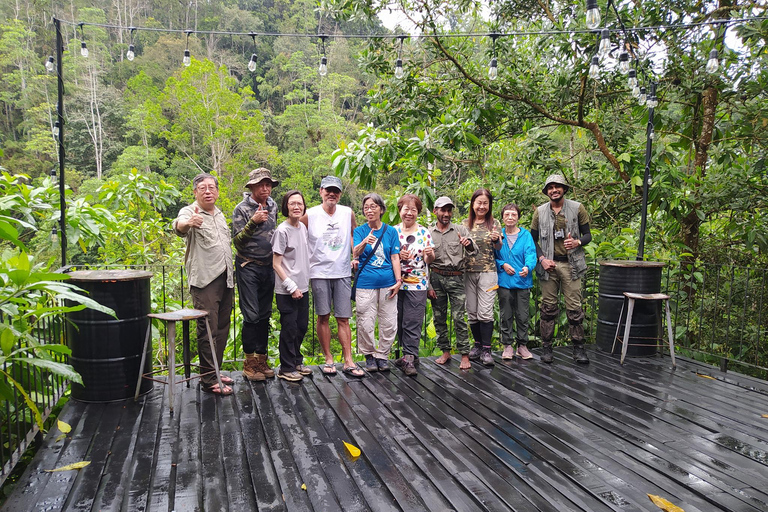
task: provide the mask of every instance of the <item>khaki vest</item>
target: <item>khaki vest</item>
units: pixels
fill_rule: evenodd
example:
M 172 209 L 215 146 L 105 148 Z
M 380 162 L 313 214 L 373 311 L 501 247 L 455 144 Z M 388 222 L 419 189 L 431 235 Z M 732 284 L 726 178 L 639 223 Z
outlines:
M 549 202 L 538 207 L 539 233 L 539 242 L 543 255 L 550 260 L 554 258 L 554 225 L 555 217 Z M 565 198 L 562 212 L 566 219 L 566 228 L 573 238 L 581 237 L 578 224 L 578 212 L 580 203 Z M 568 259 L 572 269 L 572 279 L 580 278 L 586 273 L 587 267 L 584 249 L 580 246 L 575 249 L 568 251 Z M 540 265 L 537 265 L 537 273 L 542 280 L 548 280 L 548 273 L 543 271 Z

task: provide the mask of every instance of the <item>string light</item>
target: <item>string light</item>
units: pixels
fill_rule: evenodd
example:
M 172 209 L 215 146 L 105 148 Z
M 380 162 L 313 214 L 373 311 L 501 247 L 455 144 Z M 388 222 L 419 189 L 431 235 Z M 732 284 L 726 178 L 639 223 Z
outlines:
M 493 81 L 497 79 L 498 75 L 498 65 L 496 55 L 495 44 L 496 46 L 496 39 L 500 36 L 496 32 L 490 35 L 492 42 L 492 58 L 490 62 L 490 66 L 488 72 L 488 78 Z
M 135 48 L 133 42 L 134 33 L 136 29 L 134 27 L 130 27 L 130 41 L 129 48 L 126 54 L 126 56 L 127 60 L 132 61 L 134 60 L 135 56 Z
M 55 65 L 54 57 L 53 56 L 49 56 L 45 64 L 46 71 L 50 73 L 54 71 Z
M 620 53 L 619 57 L 618 70 L 623 75 L 627 75 L 630 69 L 630 62 L 629 55 L 625 49 Z
M 603 29 L 601 32 L 601 36 L 599 44 L 598 53 L 599 58 L 604 58 L 609 55 L 611 50 L 610 31 L 607 29 Z
M 711 49 L 708 60 L 705 68 L 706 72 L 712 74 L 716 73 L 719 67 L 719 58 L 717 49 Z
M 59 139 L 60 131 L 60 123 L 57 119 L 57 122 L 56 120 L 52 129 L 52 134 L 54 138 L 54 139 L 58 140 Z
M 404 75 L 402 56 L 402 48 L 405 37 L 401 35 L 397 38 L 399 38 L 399 42 L 398 57 L 396 61 L 394 74 L 397 79 L 402 79 Z
M 51 243 L 55 245 L 56 244 L 58 243 L 58 231 L 56 225 L 54 224 L 52 229 L 51 236 Z
M 587 28 L 591 30 L 597 28 L 601 21 L 601 17 L 597 3 L 597 0 L 587 0 L 586 23 Z
M 591 79 L 598 79 L 600 70 L 599 63 L 599 59 L 596 55 L 592 57 L 591 63 L 589 67 L 589 72 L 588 74 Z
M 189 67 L 191 64 L 191 54 L 189 48 L 189 36 L 191 35 L 192 31 L 187 30 L 186 33 L 186 45 L 182 62 L 183 62 L 183 65 Z
M 632 89 L 636 88 L 638 84 L 636 74 L 636 70 L 634 69 L 630 69 L 628 73 L 628 86 L 631 90 Z
M 641 90 L 636 84 L 632 89 L 631 93 L 632 97 L 639 100 L 641 94 Z
M 658 105 L 658 99 L 652 91 L 652 94 L 647 97 L 647 99 L 646 103 L 647 107 L 651 109 L 657 107 Z
M 257 55 L 255 52 L 256 43 L 255 40 L 255 34 L 251 32 L 250 36 L 251 35 L 253 41 L 254 47 L 254 52 L 251 57 L 247 67 L 250 72 L 254 72 L 256 70 L 257 64 Z
M 57 173 L 55 168 L 52 168 L 49 174 L 50 174 L 52 184 L 56 184 L 57 178 Z
M 84 23 L 79 23 L 79 27 L 81 31 L 81 47 L 80 52 L 82 57 L 87 58 L 89 55 L 89 50 L 88 50 L 84 35 L 84 31 L 83 27 Z
M 638 102 L 641 106 L 645 105 L 647 98 L 647 94 L 645 86 L 640 88 L 640 93 L 638 98 Z
M 320 60 L 320 64 L 318 70 L 320 76 L 327 76 L 327 60 L 325 46 L 325 41 L 328 36 L 326 35 L 319 35 L 322 43 L 322 55 Z

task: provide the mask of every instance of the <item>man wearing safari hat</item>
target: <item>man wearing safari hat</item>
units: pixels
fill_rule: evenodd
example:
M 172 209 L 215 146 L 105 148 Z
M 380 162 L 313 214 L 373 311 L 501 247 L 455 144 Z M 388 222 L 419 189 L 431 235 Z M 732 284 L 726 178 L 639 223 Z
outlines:
M 245 194 L 243 201 L 236 206 L 233 217 L 234 244 L 237 251 L 235 261 L 240 310 L 243 316 L 242 338 L 243 350 L 246 356 L 243 369 L 243 376 L 249 380 L 262 381 L 275 375 L 267 360 L 267 346 L 269 337 L 274 287 L 274 273 L 272 265 L 273 256 L 271 238 L 276 226 L 278 205 L 270 196 L 273 187 L 279 185 L 278 181 L 272 179 L 271 170 L 264 168 L 256 168 L 249 173 L 249 179 L 245 186 L 251 192 Z
M 564 295 L 570 335 L 573 345 L 573 358 L 578 363 L 588 365 L 589 361 L 584 347 L 585 339 L 583 326 L 584 314 L 582 306 L 581 277 L 588 271 L 583 246 L 591 241 L 588 213 L 581 203 L 564 198 L 569 188 L 564 176 L 557 174 L 551 174 L 546 181 L 542 191 L 550 200 L 538 207 L 534 213 L 531 225 L 531 233 L 536 244 L 538 264 L 535 268 L 541 283 L 541 315 L 540 328 L 543 346 L 541 357 L 542 362 L 553 363 L 552 342 L 556 320 L 559 314 L 558 303 L 558 294 L 561 290 Z

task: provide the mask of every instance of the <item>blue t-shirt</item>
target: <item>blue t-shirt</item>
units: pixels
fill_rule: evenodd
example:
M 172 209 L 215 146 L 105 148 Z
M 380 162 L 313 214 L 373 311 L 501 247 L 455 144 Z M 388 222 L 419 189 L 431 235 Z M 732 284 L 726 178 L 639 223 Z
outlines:
M 357 278 L 357 288 L 364 289 L 378 289 L 392 287 L 396 282 L 391 259 L 392 254 L 400 254 L 400 245 L 397 231 L 394 227 L 383 224 L 381 228 L 372 233 L 378 239 L 383 236 L 375 254 L 371 256 L 373 245 L 367 245 L 358 259 L 361 264 L 371 257 Z M 353 235 L 353 242 L 355 246 L 361 243 L 371 232 L 371 227 L 365 224 L 355 228 Z M 384 227 L 388 227 L 385 234 Z

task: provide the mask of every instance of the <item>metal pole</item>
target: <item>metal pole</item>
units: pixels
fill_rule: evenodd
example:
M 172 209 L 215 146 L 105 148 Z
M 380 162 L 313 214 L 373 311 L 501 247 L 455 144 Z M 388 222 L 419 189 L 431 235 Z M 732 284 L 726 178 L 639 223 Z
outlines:
M 636 259 L 641 262 L 644 258 L 644 247 L 646 230 L 649 188 L 651 176 L 651 167 L 652 147 L 654 135 L 654 122 L 653 124 L 657 82 L 650 82 L 650 93 L 647 98 L 652 99 L 653 103 L 649 106 L 648 111 L 647 137 L 645 159 L 645 168 L 643 182 L 643 193 L 641 215 L 641 222 L 639 240 L 639 245 Z
M 57 118 L 59 125 L 58 145 L 59 165 L 60 220 L 59 225 L 61 248 L 61 264 L 64 268 L 67 264 L 67 250 L 66 211 L 65 188 L 65 166 L 64 129 L 65 125 L 64 114 L 64 92 L 62 59 L 63 49 L 63 38 L 61 30 L 61 23 L 59 19 L 53 17 L 53 21 L 56 31 L 56 70 L 58 90 L 57 101 Z

